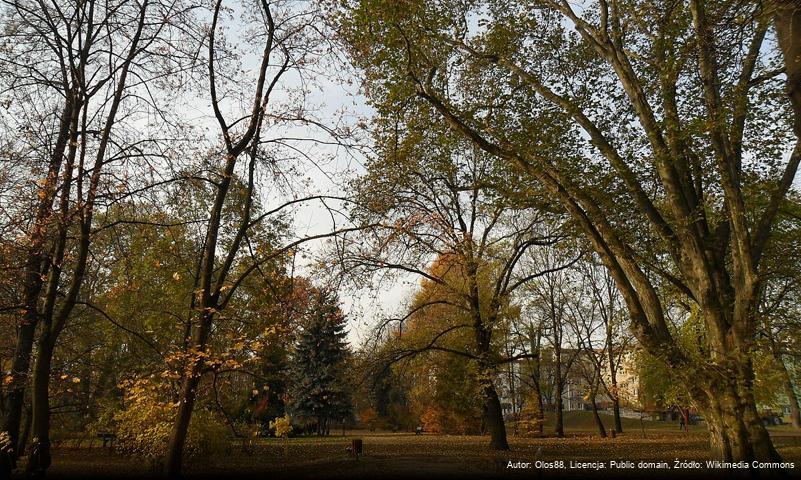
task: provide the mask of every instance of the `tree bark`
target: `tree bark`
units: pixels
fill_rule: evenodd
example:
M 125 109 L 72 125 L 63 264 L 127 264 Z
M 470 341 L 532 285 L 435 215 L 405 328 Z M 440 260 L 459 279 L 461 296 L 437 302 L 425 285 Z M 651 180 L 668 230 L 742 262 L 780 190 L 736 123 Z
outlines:
M 609 313 L 606 322 L 606 345 L 609 368 L 611 391 L 608 392 L 612 400 L 613 405 L 614 425 L 616 433 L 622 433 L 623 429 L 620 413 L 620 405 L 617 378 L 617 368 L 615 356 L 615 351 L 612 333 L 612 320 L 614 313 L 613 309 L 614 303 L 614 298 L 610 285 L 608 290 L 609 308 Z
M 554 434 L 558 437 L 564 437 L 563 400 L 563 396 L 564 384 L 561 369 L 561 355 L 560 350 L 557 346 L 556 351 L 555 360 L 555 415 Z
M 544 430 L 544 403 L 542 391 L 541 376 L 541 337 L 542 333 L 541 328 L 537 328 L 535 333 L 530 336 L 532 345 L 531 350 L 535 355 L 532 361 L 532 367 L 531 378 L 533 391 L 537 407 L 536 418 L 537 422 L 536 431 L 541 436 Z
M 556 400 L 555 411 L 555 415 L 554 434 L 560 438 L 565 436 L 564 432 L 563 421 L 563 400 L 561 394 L 557 391 Z M 562 382 L 557 380 L 557 388 L 560 383 Z
M 182 384 L 180 399 L 180 403 L 169 439 L 167 451 L 165 459 L 164 474 L 166 478 L 178 478 L 180 475 L 184 448 L 196 397 L 196 390 L 200 380 L 200 376 L 194 368 L 193 372 L 185 378 Z
M 20 436 L 19 441 L 17 447 L 17 458 L 25 454 L 26 449 L 32 426 L 33 413 L 32 412 L 32 407 L 29 403 L 25 409 L 25 420 L 24 427 Z
M 623 431 L 622 422 L 620 412 L 620 406 L 619 397 L 613 396 L 612 403 L 613 401 L 613 409 L 615 429 L 616 433 L 622 433 Z
M 797 1 L 791 0 L 775 0 L 775 7 L 774 23 L 777 33 L 777 39 L 785 61 L 785 72 L 787 79 L 787 94 L 794 112 L 794 130 L 799 141 L 801 141 L 801 7 Z
M 601 364 L 597 362 L 592 382 L 591 389 L 589 393 L 589 398 L 594 419 L 600 435 L 603 439 L 607 437 L 607 432 L 598 412 L 597 403 L 597 394 L 600 386 L 601 376 Z M 591 351 L 587 354 L 592 355 Z
M 5 414 L 2 430 L 8 432 L 12 445 L 19 445 L 19 433 L 25 390 L 28 383 L 31 363 L 32 349 L 39 320 L 39 301 L 44 282 L 43 276 L 47 262 L 44 247 L 47 236 L 48 224 L 57 191 L 57 181 L 70 135 L 78 121 L 78 109 L 74 101 L 72 92 L 68 92 L 60 119 L 59 128 L 44 185 L 39 191 L 39 201 L 34 222 L 30 233 L 31 245 L 28 251 L 23 278 L 24 311 L 18 329 L 11 369 L 11 381 L 6 399 Z M 15 449 L 9 462 L 14 465 L 19 452 Z
M 491 446 L 496 450 L 509 450 L 503 414 L 499 398 L 496 390 L 491 380 L 486 380 L 482 388 L 484 397 L 484 415 L 486 425 L 491 437 Z
M 691 392 L 697 405 L 704 414 L 710 435 L 711 458 L 723 461 L 755 461 L 778 462 L 782 460 L 772 443 L 767 431 L 761 423 L 752 391 L 753 373 L 750 360 L 746 358 L 730 369 L 714 373 L 715 377 L 707 377 L 702 390 Z
M 32 424 L 33 438 L 31 444 L 31 451 L 26 470 L 28 475 L 35 478 L 43 478 L 51 463 L 49 428 L 50 424 L 49 383 L 52 359 L 55 345 L 49 330 L 43 330 L 38 345 L 38 354 L 35 362 L 32 393 L 33 415 Z
M 596 401 L 596 396 L 594 393 L 590 398 L 593 417 L 599 432 L 599 435 L 603 438 L 607 438 L 607 433 L 604 425 L 599 415 L 597 406 Z
M 542 392 L 539 375 L 539 361 L 537 360 L 536 374 L 532 376 L 532 386 L 537 406 L 536 418 L 537 422 L 536 430 L 539 435 L 543 435 L 544 425 L 544 408 Z
M 11 445 L 18 445 L 21 420 L 25 389 L 28 383 L 33 344 L 38 323 L 38 311 L 27 309 L 18 329 L 14 356 L 12 361 L 10 390 L 6 399 L 6 413 L 3 426 L 3 431 L 8 432 Z M 17 449 L 11 452 L 10 464 L 15 466 L 15 461 L 19 457 L 19 453 Z M 39 281 L 39 290 L 41 290 L 41 281 Z M 37 277 L 39 272 L 34 272 Z
M 184 376 L 178 401 L 179 405 L 169 438 L 164 467 L 164 477 L 169 478 L 180 478 L 185 445 L 194 405 L 196 399 L 197 389 L 201 379 L 204 364 L 200 355 L 190 358 L 187 372 Z M 200 352 L 205 352 L 213 313 L 205 308 L 198 326 L 194 333 L 193 343 Z

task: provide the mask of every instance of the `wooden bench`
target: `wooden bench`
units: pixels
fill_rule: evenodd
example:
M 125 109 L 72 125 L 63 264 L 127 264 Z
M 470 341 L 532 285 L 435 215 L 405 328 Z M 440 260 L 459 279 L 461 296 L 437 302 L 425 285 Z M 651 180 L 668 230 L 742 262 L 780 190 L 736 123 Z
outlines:
M 110 432 L 97 432 L 97 437 L 101 439 L 103 443 L 103 448 L 107 447 L 112 448 L 114 441 L 117 437 L 116 433 Z

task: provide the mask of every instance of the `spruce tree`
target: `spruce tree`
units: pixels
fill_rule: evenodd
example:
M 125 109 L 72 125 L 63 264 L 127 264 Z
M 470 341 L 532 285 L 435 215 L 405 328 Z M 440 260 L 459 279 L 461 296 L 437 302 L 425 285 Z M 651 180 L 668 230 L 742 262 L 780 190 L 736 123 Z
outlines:
M 295 417 L 313 420 L 316 424 L 316 430 L 319 435 L 327 435 L 330 430 L 330 421 L 341 420 L 351 416 L 352 412 L 350 393 L 346 379 L 346 367 L 349 354 L 346 341 L 345 318 L 340 309 L 338 297 L 334 292 L 315 289 L 310 300 L 306 317 L 299 333 L 293 357 L 292 378 L 294 385 L 291 391 L 290 408 Z

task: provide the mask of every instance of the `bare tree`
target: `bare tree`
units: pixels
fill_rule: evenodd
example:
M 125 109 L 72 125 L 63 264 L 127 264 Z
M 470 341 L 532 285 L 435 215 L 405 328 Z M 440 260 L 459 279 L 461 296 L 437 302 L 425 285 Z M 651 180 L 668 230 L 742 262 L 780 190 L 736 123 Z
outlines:
M 557 437 L 564 437 L 564 396 L 566 385 L 573 365 L 577 360 L 577 349 L 568 349 L 570 341 L 570 334 L 568 318 L 574 297 L 570 294 L 571 272 L 566 266 L 570 266 L 580 259 L 581 254 L 574 254 L 574 259 L 567 258 L 568 252 L 558 248 L 545 248 L 532 253 L 527 260 L 526 267 L 532 271 L 547 272 L 528 287 L 531 297 L 531 307 L 537 312 L 542 326 L 538 331 L 538 335 L 547 340 L 552 357 L 553 379 L 554 385 L 553 398 L 555 415 L 554 432 Z
M 427 351 L 441 351 L 466 358 L 476 365 L 483 398 L 485 423 L 491 435 L 491 444 L 495 449 L 508 450 L 503 414 L 495 383 L 499 366 L 532 355 L 518 352 L 506 357 L 497 347 L 497 335 L 502 325 L 502 312 L 514 292 L 533 279 L 546 274 L 546 271 L 526 271 L 518 268 L 520 259 L 530 249 L 555 243 L 561 237 L 542 225 L 547 222 L 545 213 L 504 201 L 492 187 L 503 188 L 507 173 L 497 169 L 497 164 L 483 153 L 458 141 L 444 146 L 430 143 L 424 138 L 445 135 L 434 125 L 426 125 L 420 134 L 401 135 L 397 125 L 390 128 L 377 160 L 371 166 L 358 188 L 360 203 L 372 209 L 362 214 L 368 222 L 381 224 L 349 249 L 344 260 L 344 269 L 366 278 L 393 272 L 412 275 L 431 283 L 443 293 L 413 307 L 406 315 L 385 321 L 382 327 L 404 321 L 419 311 L 445 304 L 463 314 L 464 322 L 445 324 L 420 345 L 406 346 L 393 350 L 388 361 L 395 361 Z M 450 336 L 468 330 L 474 338 L 474 345 L 468 350 L 446 347 L 443 342 Z
M 295 122 L 322 127 L 338 146 L 345 143 L 334 130 L 314 121 L 306 113 L 303 95 L 296 103 L 293 95 L 282 105 L 279 95 L 291 91 L 289 75 L 300 76 L 300 93 L 305 87 L 305 74 L 315 74 L 311 67 L 320 54 L 319 14 L 313 9 L 303 9 L 289 2 L 270 3 L 265 0 L 242 4 L 255 32 L 249 35 L 261 49 L 254 79 L 231 78 L 231 70 L 225 67 L 230 58 L 225 37 L 220 35 L 227 12 L 223 0 L 213 3 L 206 41 L 206 63 L 208 74 L 208 92 L 214 117 L 223 145 L 222 152 L 212 152 L 212 169 L 204 181 L 210 185 L 211 195 L 201 248 L 197 259 L 196 288 L 189 307 L 191 317 L 188 321 L 183 353 L 185 357 L 177 400 L 177 410 L 169 438 L 163 473 L 168 478 L 180 476 L 187 435 L 201 380 L 212 370 L 206 361 L 209 343 L 217 321 L 244 281 L 252 274 L 262 274 L 260 267 L 278 256 L 293 252 L 304 243 L 357 230 L 353 227 L 336 228 L 337 209 L 327 207 L 325 200 L 343 200 L 322 195 L 293 198 L 271 209 L 257 212 L 257 166 L 274 163 L 281 152 L 268 152 L 266 147 L 278 145 L 308 158 L 285 137 L 269 137 L 265 132 L 272 126 Z M 287 241 L 268 252 L 253 251 L 250 239 L 256 227 L 275 215 L 300 203 L 315 200 L 321 202 L 331 215 L 333 224 L 330 230 Z M 275 168 L 274 175 L 287 174 Z
M 163 35 L 172 20 L 177 23 L 186 10 L 180 2 L 146 2 L 142 3 L 59 2 L 15 1 L 4 2 L 7 25 L 3 78 L 9 97 L 21 115 L 17 120 L 29 132 L 18 151 L 30 167 L 33 178 L 37 178 L 32 218 L 18 226 L 27 240 L 24 246 L 19 324 L 4 426 L 15 446 L 25 447 L 18 439 L 21 407 L 30 364 L 35 330 L 40 327 L 32 391 L 32 429 L 35 442 L 28 466 L 32 472 L 43 472 L 49 465 L 49 388 L 50 364 L 58 338 L 79 298 L 88 262 L 92 230 L 92 219 L 98 199 L 112 200 L 106 191 L 109 181 L 104 175 L 113 163 L 124 164 L 132 158 L 145 156 L 145 144 L 130 143 L 115 134 L 115 126 L 121 118 L 132 121 L 137 112 L 124 106 L 131 90 L 129 83 L 139 83 L 153 72 L 135 62 L 164 46 Z

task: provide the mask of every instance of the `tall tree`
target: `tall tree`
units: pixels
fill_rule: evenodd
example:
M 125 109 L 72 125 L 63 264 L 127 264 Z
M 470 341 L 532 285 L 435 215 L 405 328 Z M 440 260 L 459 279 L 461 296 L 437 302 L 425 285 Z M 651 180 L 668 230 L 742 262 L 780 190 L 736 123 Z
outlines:
M 526 264 L 532 271 L 542 271 L 546 273 L 532 283 L 528 289 L 532 298 L 530 306 L 540 318 L 538 335 L 550 344 L 548 351 L 552 356 L 553 378 L 554 385 L 553 396 L 555 413 L 554 420 L 554 434 L 559 437 L 564 437 L 564 402 L 563 398 L 572 367 L 577 358 L 577 348 L 569 349 L 571 339 L 568 318 L 571 304 L 576 301 L 570 291 L 572 282 L 571 271 L 567 269 L 559 269 L 560 265 L 571 264 L 566 254 L 572 253 L 556 248 L 545 248 L 532 253 Z M 540 353 L 545 353 L 540 349 Z
M 347 383 L 347 371 L 350 355 L 346 340 L 346 319 L 340 310 L 338 298 L 331 290 L 313 288 L 311 297 L 292 357 L 290 403 L 289 408 L 293 416 L 315 419 L 317 435 L 328 435 L 332 421 L 343 421 L 353 415 L 350 394 L 351 389 Z
M 354 59 L 364 70 L 367 86 L 381 116 L 437 111 L 453 130 L 482 150 L 523 169 L 564 206 L 611 273 L 630 313 L 631 328 L 642 346 L 666 364 L 685 384 L 709 425 L 712 456 L 724 460 L 777 460 L 779 456 L 759 419 L 754 396 L 751 352 L 755 346 L 756 310 L 760 280 L 759 265 L 777 213 L 801 162 L 801 40 L 801 12 L 794 1 L 762 2 L 717 1 L 647 2 L 597 0 L 577 6 L 562 0 L 527 1 L 511 6 L 506 2 L 387 2 L 363 0 L 347 3 L 337 20 Z M 703 322 L 705 356 L 696 360 L 675 339 L 658 289 L 668 283 L 698 308 Z M 757 206 L 749 194 L 754 184 L 771 185 L 768 201 Z M 584 147 L 570 150 L 563 143 L 570 138 Z M 779 49 L 764 40 L 772 36 L 778 40 Z M 536 123 L 546 112 L 550 122 Z
M 135 134 L 120 134 L 118 124 L 141 120 L 141 113 L 157 111 L 156 102 L 142 101 L 135 110 L 127 100 L 134 88 L 129 83 L 131 76 L 142 82 L 151 77 L 155 63 L 163 67 L 181 62 L 177 49 L 174 59 L 159 60 L 151 56 L 153 50 L 164 47 L 171 21 L 183 21 L 184 5 L 180 2 L 146 1 L 142 3 L 60 2 L 4 1 L 3 79 L 19 117 L 14 120 L 30 132 L 16 152 L 37 182 L 31 218 L 25 214 L 19 227 L 25 240 L 21 246 L 19 323 L 4 425 L 12 438 L 17 440 L 21 403 L 30 364 L 34 333 L 39 326 L 32 394 L 34 451 L 28 463 L 29 469 L 40 472 L 49 467 L 49 384 L 52 359 L 57 340 L 80 297 L 89 258 L 95 210 L 127 194 L 128 184 L 122 180 L 134 158 L 146 158 L 152 142 Z M 137 62 L 147 56 L 154 61 L 149 67 Z M 111 180 L 107 174 L 113 170 L 120 176 Z
M 358 212 L 363 222 L 377 224 L 364 239 L 352 244 L 344 259 L 345 270 L 369 277 L 378 274 L 410 274 L 437 284 L 442 294 L 418 305 L 400 318 L 389 319 L 385 326 L 403 322 L 417 311 L 440 305 L 450 305 L 464 313 L 464 321 L 456 325 L 444 325 L 440 331 L 432 331 L 427 343 L 396 351 L 396 360 L 430 350 L 437 350 L 461 356 L 474 363 L 483 396 L 485 420 L 493 448 L 507 450 L 508 444 L 502 409 L 494 381 L 499 366 L 527 356 L 521 352 L 507 358 L 494 350 L 494 342 L 503 325 L 503 310 L 516 290 L 546 271 L 524 272 L 519 268 L 519 260 L 530 249 L 555 243 L 560 239 L 545 208 L 529 208 L 543 203 L 530 198 L 525 204 L 508 201 L 497 192 L 502 189 L 515 190 L 516 173 L 511 169 L 504 169 L 490 156 L 451 134 L 429 114 L 413 117 L 398 116 L 382 120 L 376 131 L 380 154 L 368 166 L 368 173 L 356 184 L 359 203 L 368 207 Z M 475 340 L 469 350 L 442 347 L 440 340 L 461 330 L 470 331 Z
M 253 236 L 264 235 L 255 228 L 301 202 L 329 198 L 321 195 L 303 197 L 296 195 L 272 209 L 258 210 L 259 165 L 273 167 L 285 156 L 293 159 L 302 150 L 295 142 L 296 138 L 279 131 L 297 122 L 307 126 L 320 125 L 340 143 L 336 129 L 327 128 L 309 116 L 303 76 L 316 64 L 322 54 L 318 12 L 312 5 L 283 2 L 270 3 L 265 0 L 239 2 L 239 9 L 230 9 L 224 0 L 218 0 L 212 3 L 209 15 L 208 36 L 203 39 L 207 72 L 207 92 L 222 147 L 209 152 L 208 170 L 193 176 L 208 186 L 211 200 L 206 207 L 206 220 L 195 275 L 195 294 L 189 301 L 190 318 L 175 421 L 170 436 L 164 467 L 165 477 L 179 477 L 182 466 L 183 452 L 199 384 L 209 370 L 206 356 L 217 321 L 244 282 L 252 275 L 263 275 L 261 267 L 277 257 L 294 251 L 303 243 L 355 230 L 347 227 L 337 228 L 337 216 L 331 208 L 332 230 L 286 241 L 267 249 L 254 248 Z M 248 68 L 249 57 L 234 54 L 224 34 L 235 17 L 249 27 L 238 26 L 238 32 L 248 40 L 256 39 L 249 54 L 258 59 L 254 68 Z M 290 78 L 294 75 L 302 95 L 286 95 L 287 102 L 280 102 L 281 94 L 292 90 Z M 276 178 L 288 173 L 276 167 L 272 172 Z M 239 76 L 236 82 L 228 81 L 231 76 Z
M 612 278 L 599 262 L 594 258 L 581 263 L 579 271 L 591 302 L 597 306 L 598 325 L 599 333 L 603 340 L 601 348 L 592 347 L 595 340 L 590 334 L 585 336 L 585 344 L 590 347 L 590 353 L 600 369 L 605 370 L 605 374 L 599 377 L 600 384 L 605 392 L 612 402 L 614 421 L 614 427 L 617 433 L 623 432 L 620 408 L 620 393 L 618 387 L 618 375 L 624 355 L 629 351 L 631 338 L 626 332 L 627 320 L 627 313 Z M 585 326 L 584 331 L 589 331 Z

